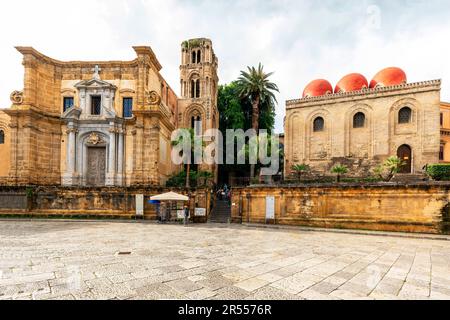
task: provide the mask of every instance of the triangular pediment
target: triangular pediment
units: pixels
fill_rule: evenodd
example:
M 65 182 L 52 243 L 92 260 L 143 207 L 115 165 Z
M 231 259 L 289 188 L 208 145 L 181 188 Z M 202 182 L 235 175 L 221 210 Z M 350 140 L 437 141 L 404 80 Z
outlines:
M 114 85 L 108 82 L 98 79 L 97 79 L 93 78 L 95 79 L 85 80 L 84 80 L 80 82 L 75 85 L 76 88 L 108 88 L 116 90 L 114 89 L 118 88 Z

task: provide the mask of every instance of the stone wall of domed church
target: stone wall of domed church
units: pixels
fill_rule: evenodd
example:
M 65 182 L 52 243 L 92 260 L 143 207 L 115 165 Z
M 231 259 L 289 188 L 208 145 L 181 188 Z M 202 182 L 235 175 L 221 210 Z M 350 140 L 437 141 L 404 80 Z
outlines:
M 441 80 L 407 84 L 403 83 L 389 86 L 380 86 L 352 91 L 305 97 L 301 99 L 288 101 L 286 108 L 285 137 L 285 173 L 288 177 L 294 164 L 309 164 L 315 173 L 329 174 L 331 168 L 337 164 L 349 165 L 350 175 L 369 176 L 377 165 L 389 157 L 401 154 L 411 164 L 410 173 L 422 173 L 424 165 L 439 162 L 440 142 L 440 98 Z M 409 155 L 399 151 L 410 150 Z

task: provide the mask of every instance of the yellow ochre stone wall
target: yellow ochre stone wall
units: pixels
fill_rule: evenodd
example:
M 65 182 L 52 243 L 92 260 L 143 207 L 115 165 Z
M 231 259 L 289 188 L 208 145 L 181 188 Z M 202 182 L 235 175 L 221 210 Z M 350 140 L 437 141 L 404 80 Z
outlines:
M 440 109 L 440 96 L 441 80 L 435 80 L 416 83 L 371 89 L 354 92 L 288 101 L 286 106 L 285 143 L 286 175 L 291 174 L 291 169 L 293 165 L 306 163 L 310 165 L 314 171 L 327 174 L 333 165 L 341 162 L 350 167 L 350 174 L 361 175 L 370 175 L 370 171 L 377 165 L 388 157 L 397 155 L 398 148 L 405 144 L 412 148 L 412 173 L 422 173 L 422 168 L 427 164 L 439 162 L 440 131 L 439 123 Z M 412 111 L 412 118 L 409 124 L 399 124 L 398 118 L 399 110 L 404 107 L 409 107 Z M 353 129 L 353 116 L 359 112 L 363 112 L 366 118 L 365 127 Z M 318 117 L 322 117 L 325 121 L 325 126 L 323 132 L 313 132 L 313 122 Z
M 10 120 L 8 115 L 1 111 L 0 112 L 0 131 L 3 131 L 4 135 L 4 143 L 0 145 L 0 183 L 5 181 L 9 173 L 10 159 L 10 131 L 9 124 Z
M 232 202 L 232 218 L 233 222 L 254 223 L 266 223 L 266 196 L 275 196 L 275 221 L 267 222 L 282 225 L 333 228 L 377 230 L 380 231 L 393 231 L 439 233 L 450 232 L 447 208 L 450 198 L 450 184 L 433 184 L 431 185 L 397 186 L 393 185 L 389 186 L 376 185 L 368 186 L 342 186 L 332 185 L 312 187 L 254 187 L 233 189 Z
M 123 98 L 133 98 L 133 119 L 126 119 L 123 128 L 125 144 L 124 161 L 125 184 L 149 184 L 158 185 L 163 183 L 177 168 L 171 164 L 169 150 L 160 150 L 161 145 L 166 149 L 171 147 L 166 143 L 177 124 L 178 97 L 160 74 L 161 66 L 150 47 L 133 47 L 138 58 L 131 61 L 71 61 L 63 62 L 48 57 L 30 47 L 16 47 L 23 56 L 24 76 L 24 86 L 22 91 L 18 91 L 11 95 L 12 104 L 11 108 L 0 110 L 0 128 L 6 127 L 8 142 L 0 147 L 0 155 L 3 159 L 0 164 L 0 177 L 7 176 L 8 184 L 26 184 L 59 185 L 66 170 L 68 141 L 67 127 L 62 118 L 64 97 L 74 97 L 74 107 L 79 107 L 79 93 L 75 85 L 84 80 L 92 80 L 95 67 L 99 67 L 100 79 L 117 87 L 113 105 L 118 117 L 123 117 Z M 154 93 L 153 100 L 148 99 Z
M 136 195 L 144 194 L 144 219 L 149 220 L 157 220 L 157 214 L 155 205 L 149 203 L 150 197 L 173 190 L 156 187 L 105 188 L 92 188 L 39 186 L 39 188 L 13 187 L 0 186 L 0 217 L 31 217 L 35 218 L 44 217 L 93 218 L 99 219 L 104 218 L 130 219 L 136 216 Z M 189 195 L 191 201 L 179 205 L 188 205 L 190 209 L 192 218 L 197 222 L 206 222 L 210 213 L 212 192 L 207 188 L 189 191 L 183 190 L 174 190 L 178 193 Z M 194 217 L 195 207 L 200 208 L 206 208 L 207 217 Z

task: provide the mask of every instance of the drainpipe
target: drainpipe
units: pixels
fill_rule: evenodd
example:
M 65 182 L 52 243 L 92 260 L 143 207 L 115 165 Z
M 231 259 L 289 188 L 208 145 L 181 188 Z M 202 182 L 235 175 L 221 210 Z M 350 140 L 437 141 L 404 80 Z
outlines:
M 250 221 L 250 206 L 251 194 L 249 193 L 248 192 L 246 196 L 247 198 L 247 222 L 249 225 Z

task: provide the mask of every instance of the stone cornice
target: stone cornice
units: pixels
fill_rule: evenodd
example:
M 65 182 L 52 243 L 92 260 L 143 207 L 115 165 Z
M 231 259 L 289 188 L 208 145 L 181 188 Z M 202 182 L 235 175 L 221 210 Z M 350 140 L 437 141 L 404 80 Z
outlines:
M 120 61 L 116 60 L 112 61 L 62 61 L 51 58 L 41 53 L 32 47 L 25 47 L 19 46 L 15 48 L 24 55 L 30 55 L 43 62 L 53 65 L 57 67 L 66 68 L 74 68 L 95 67 L 96 64 L 102 68 L 106 68 L 111 67 L 111 68 L 118 67 L 137 67 L 138 63 L 137 59 L 130 61 Z
M 159 72 L 162 68 L 162 67 L 156 56 L 150 46 L 134 46 L 133 48 L 138 56 L 141 55 L 149 56 L 150 60 L 157 70 Z
M 380 87 L 372 89 L 365 89 L 357 91 L 333 94 L 323 96 L 306 98 L 286 101 L 286 109 L 292 109 L 319 105 L 332 104 L 339 102 L 353 101 L 398 95 L 414 92 L 438 91 L 441 87 L 441 80 L 430 80 L 421 82 L 404 84 L 386 87 Z
M 49 112 L 42 110 L 30 105 L 20 105 L 22 106 L 6 109 L 1 109 L 1 112 L 2 111 L 11 117 L 14 116 L 21 116 L 19 115 L 28 116 L 37 116 L 44 117 L 49 120 L 53 120 L 59 122 L 61 121 L 61 115 L 56 113 Z

